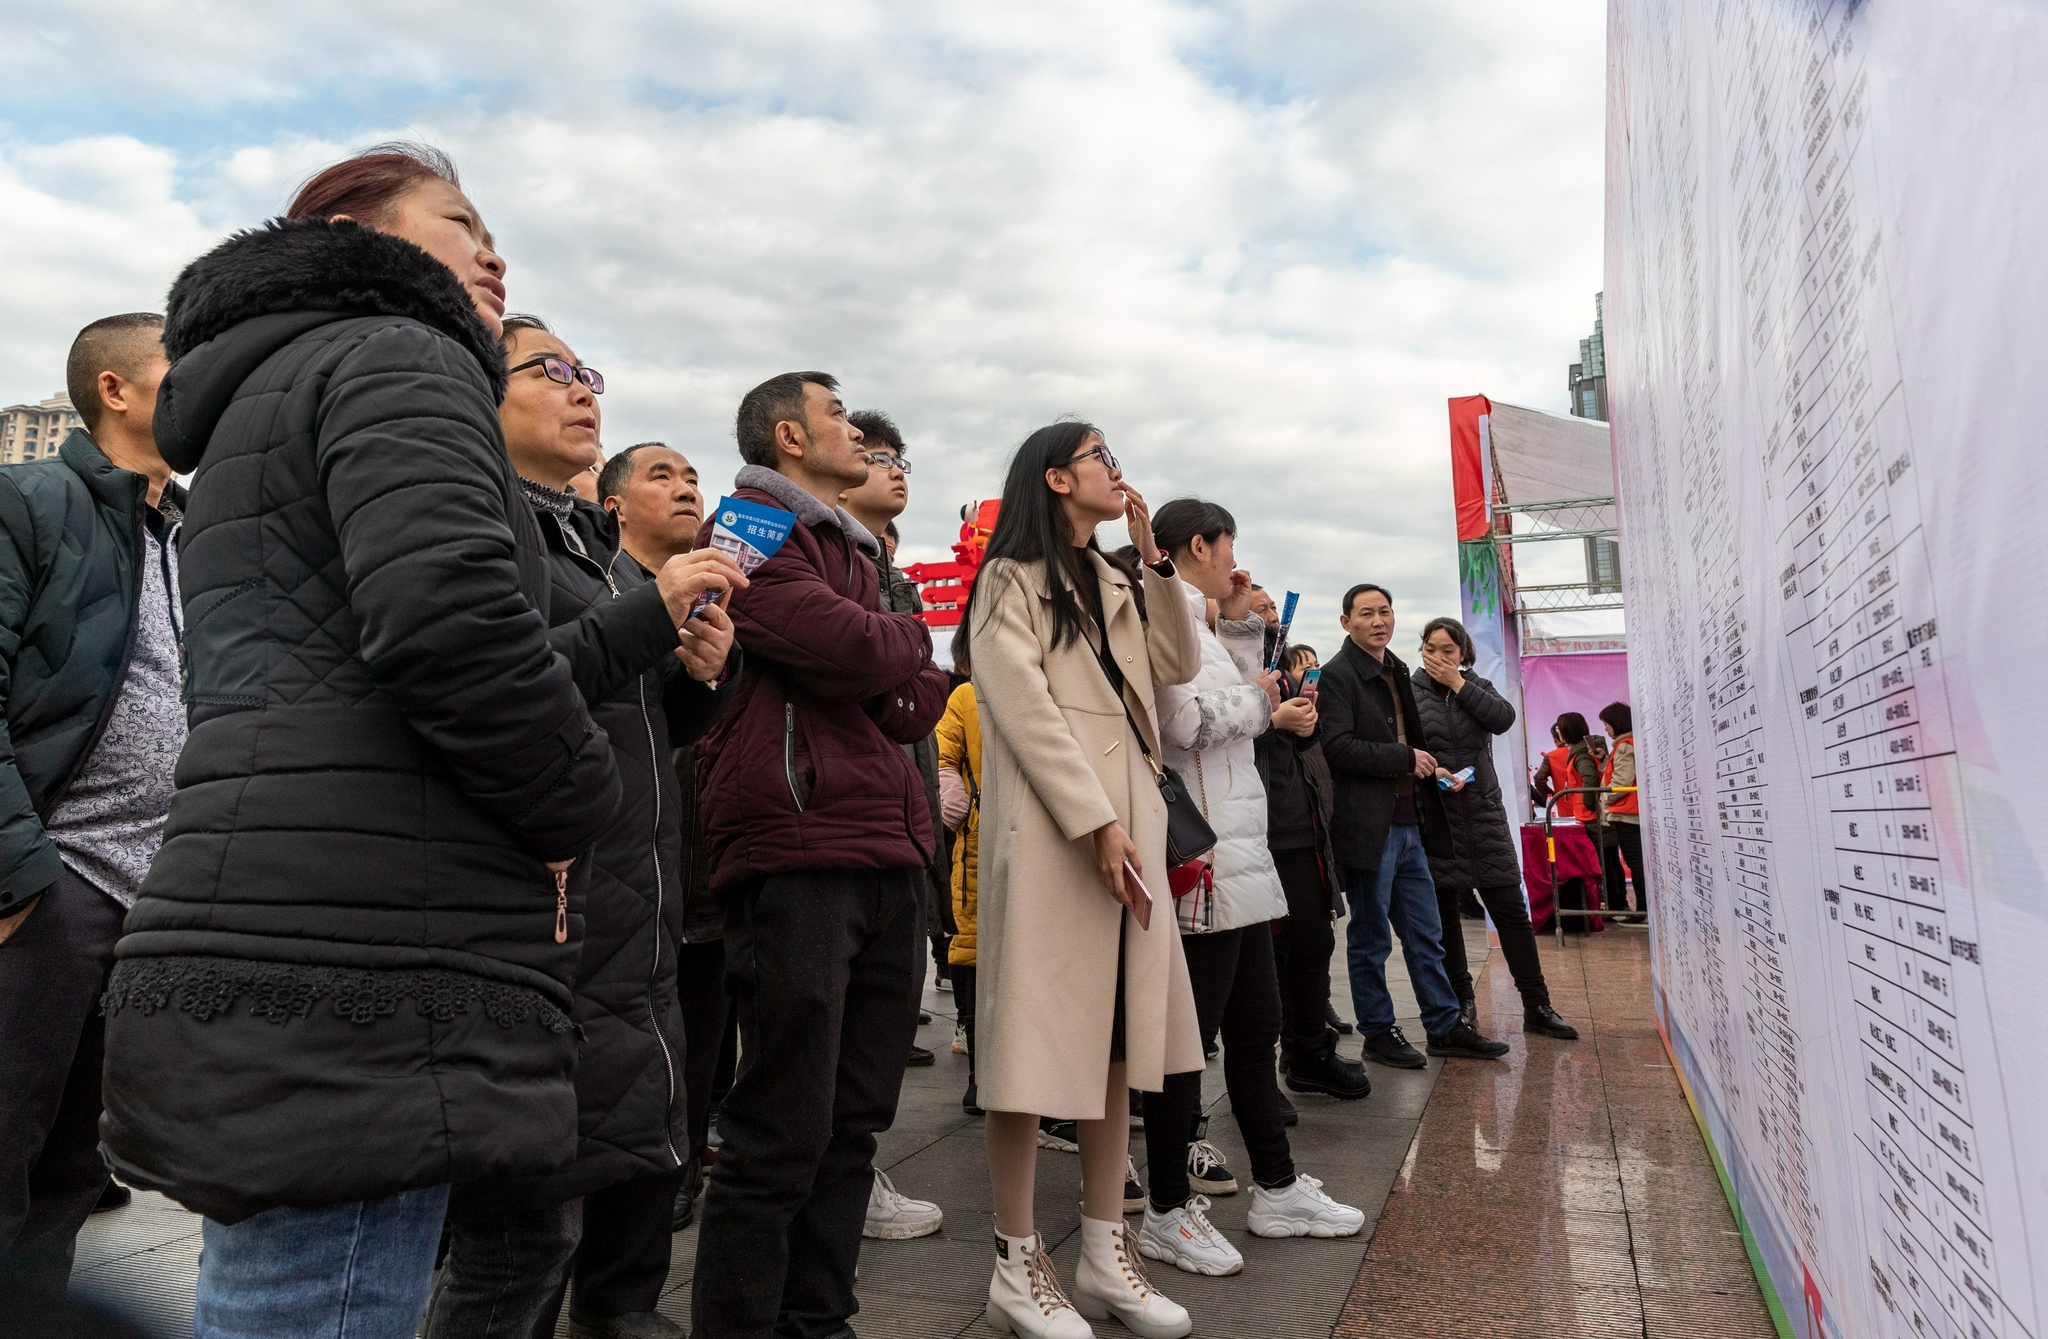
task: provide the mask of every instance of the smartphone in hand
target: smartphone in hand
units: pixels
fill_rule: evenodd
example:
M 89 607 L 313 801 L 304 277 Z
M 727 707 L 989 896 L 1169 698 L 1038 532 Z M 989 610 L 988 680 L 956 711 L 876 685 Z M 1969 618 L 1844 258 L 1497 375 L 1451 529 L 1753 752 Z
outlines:
M 1311 698 L 1315 697 L 1319 688 L 1319 682 L 1322 671 L 1320 667 L 1316 667 L 1304 672 L 1301 683 L 1301 695 Z
M 1130 861 L 1126 859 L 1123 866 L 1125 876 L 1141 895 L 1141 901 L 1130 904 L 1130 908 L 1134 917 L 1142 930 L 1148 930 L 1154 899 Z

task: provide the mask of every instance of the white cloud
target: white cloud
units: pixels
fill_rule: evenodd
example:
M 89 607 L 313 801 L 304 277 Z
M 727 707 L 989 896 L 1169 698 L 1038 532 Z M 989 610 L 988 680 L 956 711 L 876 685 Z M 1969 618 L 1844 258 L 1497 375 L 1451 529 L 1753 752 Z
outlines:
M 838 372 L 854 404 L 888 408 L 910 437 L 915 505 L 903 524 L 912 553 L 943 552 L 962 502 L 996 493 L 1008 451 L 1033 426 L 1070 411 L 1098 421 L 1148 497 L 1207 494 L 1237 511 L 1242 559 L 1265 584 L 1304 591 L 1301 634 L 1331 642 L 1335 596 L 1356 578 L 1386 581 L 1412 620 L 1456 609 L 1444 398 L 1476 391 L 1557 407 L 1599 277 L 1602 14 L 1588 3 L 1376 3 L 975 5 L 901 4 L 455 8 L 374 3 L 274 20 L 272 8 L 224 0 L 194 25 L 185 6 L 114 4 L 115 24 L 38 11 L 19 99 L 87 99 L 89 59 L 109 59 L 133 78 L 72 124 L 0 108 L 0 237 L 17 279 L 0 298 L 9 399 L 55 387 L 68 334 L 93 314 L 157 304 L 177 266 L 221 232 L 274 211 L 306 170 L 370 139 L 410 130 L 450 148 L 508 255 L 513 306 L 543 312 L 608 378 L 606 438 L 616 445 L 657 435 L 687 450 L 715 485 L 735 466 L 729 415 L 747 385 L 794 366 Z

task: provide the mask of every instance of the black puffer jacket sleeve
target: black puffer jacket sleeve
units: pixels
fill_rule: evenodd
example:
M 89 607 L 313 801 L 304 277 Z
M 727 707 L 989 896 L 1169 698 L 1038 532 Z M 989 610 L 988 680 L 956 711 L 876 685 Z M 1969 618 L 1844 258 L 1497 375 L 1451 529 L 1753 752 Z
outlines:
M 575 620 L 552 629 L 549 634 L 550 645 L 566 659 L 573 679 L 587 703 L 607 703 L 650 669 L 672 659 L 679 638 L 657 586 L 651 581 L 627 591 L 615 599 L 600 599 Z
M 1468 674 L 1456 696 L 1457 704 L 1491 735 L 1501 735 L 1513 727 L 1516 717 L 1515 708 L 1488 685 Z
M 61 859 L 42 826 L 35 803 L 16 762 L 15 748 L 4 711 L 0 711 L 0 915 L 15 914 L 56 881 L 61 872 Z M 16 685 L 16 666 L 38 586 L 36 518 L 13 479 L 0 471 L 0 706 L 10 702 Z
M 466 351 L 423 327 L 394 326 L 372 333 L 338 366 L 322 405 L 316 453 L 326 499 L 340 538 L 350 605 L 360 625 L 360 653 L 371 677 L 395 699 L 415 729 L 443 755 L 462 789 L 540 860 L 570 859 L 590 847 L 618 803 L 620 785 L 608 739 L 590 718 L 565 660 L 549 648 L 546 619 L 522 594 L 508 504 L 510 465 L 501 448 L 464 416 L 419 413 L 420 406 L 484 396 Z

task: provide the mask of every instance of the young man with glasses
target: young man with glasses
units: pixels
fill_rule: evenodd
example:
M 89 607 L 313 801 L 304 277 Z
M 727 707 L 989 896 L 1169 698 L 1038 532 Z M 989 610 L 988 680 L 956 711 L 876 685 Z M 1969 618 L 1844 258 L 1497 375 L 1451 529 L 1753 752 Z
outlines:
M 852 1288 L 874 1176 L 875 1134 L 892 1124 L 918 1016 L 924 888 L 937 837 L 917 768 L 901 747 L 929 736 L 943 713 L 949 685 L 922 621 L 882 608 L 875 535 L 837 501 L 870 480 L 869 446 L 847 416 L 831 375 L 803 371 L 777 376 L 748 392 L 739 405 L 735 433 L 743 460 L 732 497 L 793 512 L 788 538 L 731 605 L 745 664 L 727 709 L 700 747 L 703 821 L 714 887 L 726 907 L 725 948 L 741 1026 L 740 1065 L 718 1117 L 722 1142 L 703 1205 L 693 1295 L 694 1335 L 842 1334 L 856 1305 Z

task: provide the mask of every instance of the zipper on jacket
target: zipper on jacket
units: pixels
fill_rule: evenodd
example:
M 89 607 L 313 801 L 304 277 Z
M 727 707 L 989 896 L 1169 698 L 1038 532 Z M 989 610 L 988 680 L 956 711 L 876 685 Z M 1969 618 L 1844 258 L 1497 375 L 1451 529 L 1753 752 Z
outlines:
M 650 845 L 655 877 L 655 914 L 653 926 L 653 950 L 647 993 L 650 1025 L 663 1055 L 667 1087 L 664 1126 L 664 1142 L 675 1165 L 680 1169 L 682 1161 L 673 1143 L 671 1122 L 676 1102 L 676 1083 L 672 1053 L 663 1033 L 656 1001 L 661 943 L 666 930 L 663 917 L 665 899 L 659 851 L 659 832 L 662 798 L 660 775 L 663 759 L 657 747 L 646 698 L 646 678 L 644 674 L 637 680 L 640 708 L 650 750 L 650 770 L 654 786 L 654 809 Z M 610 572 L 607 568 L 606 580 L 610 583 Z
M 139 628 L 141 594 L 145 582 L 141 566 L 147 559 L 148 539 L 142 507 L 146 506 L 147 480 L 137 475 L 135 483 L 133 530 L 137 556 L 133 575 L 135 586 L 129 605 L 129 618 L 119 669 L 85 748 L 76 755 L 68 772 L 49 792 L 38 817 L 46 821 L 67 794 L 78 773 L 95 750 L 110 723 L 129 670 Z M 181 678 L 184 667 L 184 651 L 181 633 L 179 641 Z
M 794 767 L 794 740 L 795 732 L 793 703 L 785 702 L 785 729 L 784 752 L 785 774 L 792 800 L 798 812 L 803 812 L 805 807 L 799 789 Z
M 566 889 L 568 878 L 568 871 L 564 869 L 553 872 L 557 898 L 554 940 L 557 944 L 565 943 L 568 937 Z

